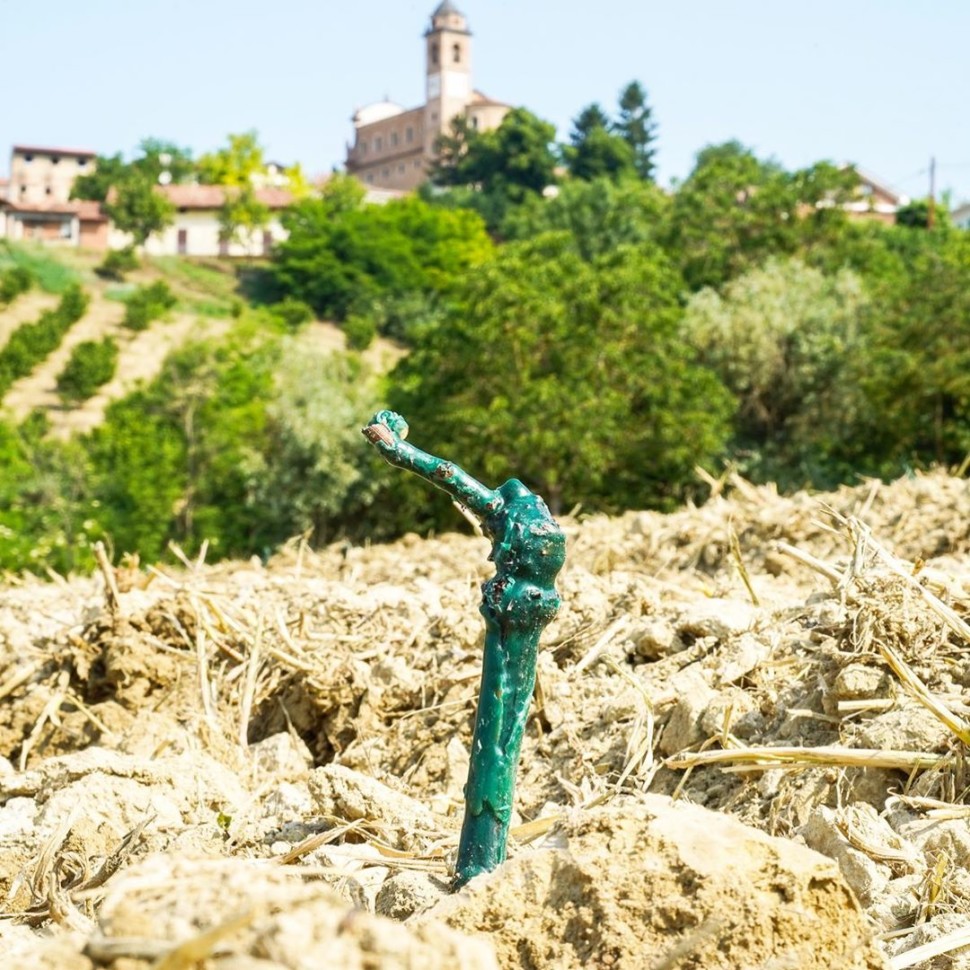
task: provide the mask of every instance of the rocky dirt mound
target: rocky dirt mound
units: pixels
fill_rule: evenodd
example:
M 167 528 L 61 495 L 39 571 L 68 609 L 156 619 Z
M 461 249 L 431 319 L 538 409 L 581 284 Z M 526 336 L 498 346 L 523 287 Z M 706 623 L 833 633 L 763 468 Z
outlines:
M 970 489 L 963 480 L 934 475 L 822 495 L 783 497 L 737 480 L 719 483 L 703 508 L 566 522 L 570 553 L 560 584 L 564 607 L 544 639 L 534 707 L 523 748 L 510 861 L 453 896 L 446 892 L 460 821 L 482 640 L 478 585 L 489 575 L 486 540 L 455 535 L 370 548 L 335 546 L 316 554 L 296 545 L 268 563 L 116 570 L 117 600 L 102 577 L 53 584 L 27 580 L 0 588 L 0 807 L 0 962 L 5 966 L 83 968 L 525 967 L 768 968 L 970 968 L 970 830 L 964 750 L 970 739 L 966 613 L 970 595 Z

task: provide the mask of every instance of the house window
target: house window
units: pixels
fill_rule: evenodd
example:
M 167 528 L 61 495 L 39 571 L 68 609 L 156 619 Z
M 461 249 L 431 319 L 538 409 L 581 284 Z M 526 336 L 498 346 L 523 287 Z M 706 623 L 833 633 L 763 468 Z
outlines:
M 45 187 L 45 194 L 48 195 L 48 196 L 52 194 L 52 190 L 50 186 Z
M 399 142 L 399 136 L 396 131 L 391 133 L 390 138 L 390 142 L 392 147 L 396 147 Z
M 70 221 L 61 222 L 60 231 L 60 235 L 62 239 L 68 239 L 66 240 L 73 239 L 72 226 Z
M 360 146 L 360 150 L 362 155 L 366 155 L 368 150 L 368 144 L 366 140 L 361 142 Z
M 390 169 L 385 167 L 382 171 L 382 177 L 387 178 L 390 176 Z
M 24 160 L 27 164 L 28 163 L 32 162 L 34 156 L 31 154 L 27 154 L 24 156 Z
M 398 165 L 398 172 L 402 174 L 405 170 L 405 165 L 402 163 Z
M 55 165 L 59 164 L 60 160 L 60 156 L 52 156 L 51 161 L 52 164 Z
M 437 43 L 433 43 L 431 46 L 431 60 L 434 65 L 439 65 L 439 48 Z
M 479 120 L 477 116 L 472 116 L 470 120 L 472 128 L 477 130 L 479 126 Z
M 381 136 L 377 136 L 374 140 L 374 148 L 376 152 L 381 152 L 383 144 L 383 140 Z
M 87 165 L 88 159 L 84 158 L 80 158 L 79 160 L 78 158 L 78 166 L 80 167 L 84 167 Z
M 371 184 L 373 184 L 374 178 L 372 174 L 368 174 L 366 177 L 366 181 Z
M 413 141 L 414 132 L 412 127 L 406 127 L 405 136 L 405 140 L 407 144 L 411 144 Z
M 453 62 L 457 64 L 461 62 L 461 49 L 460 44 L 456 43 L 453 46 Z

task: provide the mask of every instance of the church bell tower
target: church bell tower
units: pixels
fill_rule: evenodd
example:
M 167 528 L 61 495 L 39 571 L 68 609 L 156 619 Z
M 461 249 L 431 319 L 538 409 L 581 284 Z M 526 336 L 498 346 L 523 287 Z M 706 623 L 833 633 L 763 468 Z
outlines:
M 471 36 L 465 17 L 450 0 L 442 0 L 431 16 L 431 25 L 425 33 L 426 45 L 426 67 L 425 148 L 430 158 L 434 143 L 438 135 L 449 131 L 451 121 L 455 116 L 464 114 L 472 96 L 471 79 Z

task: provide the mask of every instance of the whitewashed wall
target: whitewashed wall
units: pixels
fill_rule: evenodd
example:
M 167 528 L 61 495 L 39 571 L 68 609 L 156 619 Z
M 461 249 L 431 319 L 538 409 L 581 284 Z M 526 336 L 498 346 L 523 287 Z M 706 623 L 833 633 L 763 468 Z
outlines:
M 151 236 L 143 249 L 150 255 L 177 255 L 179 231 L 184 230 L 187 234 L 186 256 L 220 256 L 219 223 L 217 212 L 195 210 L 177 213 L 173 224 L 161 233 Z M 270 231 L 275 243 L 287 238 L 288 234 L 281 224 L 278 217 L 274 216 L 267 224 L 239 242 L 232 242 L 227 255 L 234 257 L 259 256 L 263 254 L 263 231 Z M 112 227 L 109 236 L 109 248 L 120 249 L 131 243 L 131 236 Z

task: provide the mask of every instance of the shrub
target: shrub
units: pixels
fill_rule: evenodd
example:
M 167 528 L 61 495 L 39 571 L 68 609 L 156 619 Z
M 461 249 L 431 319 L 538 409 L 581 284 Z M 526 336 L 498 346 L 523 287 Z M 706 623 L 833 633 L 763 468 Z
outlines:
M 67 401 L 79 402 L 87 399 L 114 376 L 117 367 L 118 349 L 116 341 L 111 336 L 99 341 L 85 341 L 75 346 L 68 362 L 57 380 L 57 389 L 62 398 Z
M 67 330 L 85 314 L 89 299 L 79 285 L 72 283 L 64 293 L 58 306 L 53 310 L 44 312 L 36 322 L 22 325 L 12 334 L 7 343 L 0 352 L 0 396 L 18 379 L 30 373 L 34 366 L 49 355 L 59 344 Z
M 289 330 L 295 330 L 313 318 L 313 312 L 309 305 L 302 301 L 288 296 L 283 300 L 271 306 L 271 311 Z
M 36 412 L 18 426 L 0 420 L 0 467 L 4 468 L 0 481 L 0 570 L 28 570 L 44 576 L 52 569 L 62 574 L 93 567 L 92 545 L 102 536 L 85 500 L 87 467 L 78 442 L 51 441 L 47 436 L 48 424 L 43 416 Z
M 361 351 L 370 346 L 377 334 L 377 326 L 373 316 L 365 314 L 352 314 L 346 320 L 343 325 L 348 347 L 353 350 Z
M 138 331 L 145 330 L 155 320 L 160 318 L 176 304 L 177 300 L 166 282 L 159 280 L 147 286 L 140 287 L 128 298 L 123 325 L 131 330 Z
M 772 259 L 728 283 L 720 293 L 707 287 L 690 297 L 681 333 L 738 400 L 735 446 L 744 456 L 744 474 L 759 480 L 774 480 L 784 487 L 798 487 L 808 481 L 822 487 L 835 485 L 846 474 L 839 454 L 852 417 L 859 409 L 859 381 L 850 377 L 852 361 L 865 359 L 864 321 L 868 298 L 861 278 L 848 269 L 826 275 L 796 259 Z
M 55 312 L 68 324 L 72 324 L 81 318 L 87 310 L 89 298 L 79 284 L 71 284 L 64 292 Z
M 122 281 L 127 273 L 134 271 L 139 267 L 139 262 L 133 247 L 126 247 L 121 249 L 109 251 L 102 262 L 93 270 L 100 278 L 116 281 Z
M 33 274 L 27 268 L 20 266 L 15 266 L 0 275 L 0 306 L 8 304 L 30 288 L 34 282 Z

